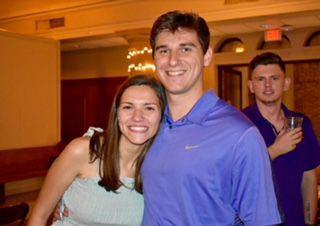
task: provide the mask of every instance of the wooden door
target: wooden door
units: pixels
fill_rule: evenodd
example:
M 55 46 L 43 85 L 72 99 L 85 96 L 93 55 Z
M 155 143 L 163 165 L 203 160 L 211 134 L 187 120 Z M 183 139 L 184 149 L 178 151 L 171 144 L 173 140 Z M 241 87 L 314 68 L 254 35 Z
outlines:
M 242 108 L 242 73 L 239 71 L 233 69 L 233 68 L 225 66 L 219 66 L 218 71 L 218 85 L 219 91 L 218 93 L 219 97 L 232 105 L 240 109 Z
M 64 144 L 66 144 L 75 138 L 80 136 L 91 126 L 105 128 L 107 124 L 107 121 L 113 98 L 118 88 L 127 77 L 116 77 L 114 78 L 102 78 L 92 79 L 70 80 L 62 80 L 61 85 L 61 131 L 61 139 Z

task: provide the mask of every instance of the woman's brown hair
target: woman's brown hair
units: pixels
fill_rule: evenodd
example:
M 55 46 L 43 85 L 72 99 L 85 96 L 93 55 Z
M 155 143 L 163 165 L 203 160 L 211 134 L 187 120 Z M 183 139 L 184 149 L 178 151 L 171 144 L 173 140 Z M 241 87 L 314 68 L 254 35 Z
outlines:
M 102 133 L 95 132 L 90 141 L 90 158 L 92 163 L 98 158 L 100 161 L 99 172 L 101 179 L 98 184 L 106 189 L 106 190 L 115 192 L 122 184 L 119 177 L 120 169 L 119 141 L 121 136 L 121 132 L 118 123 L 117 112 L 120 104 L 121 98 L 126 89 L 132 86 L 139 86 L 143 85 L 152 88 L 155 92 L 158 98 L 161 109 L 161 115 L 163 115 L 166 103 L 165 92 L 163 86 L 154 78 L 150 76 L 139 75 L 128 78 L 120 87 L 114 98 L 109 117 L 107 130 Z M 141 148 L 140 153 L 135 160 L 135 184 L 134 189 L 140 193 L 142 193 L 142 183 L 140 171 L 143 161 L 148 150 L 151 146 L 155 137 L 151 137 Z

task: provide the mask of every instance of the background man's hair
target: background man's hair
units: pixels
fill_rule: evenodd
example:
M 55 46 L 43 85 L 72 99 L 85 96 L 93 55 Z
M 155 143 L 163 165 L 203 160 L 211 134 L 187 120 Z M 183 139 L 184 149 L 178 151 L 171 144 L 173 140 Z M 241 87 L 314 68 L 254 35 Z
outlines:
M 285 64 L 279 55 L 276 54 L 271 52 L 265 52 L 254 57 L 249 64 L 249 79 L 253 78 L 252 77 L 252 73 L 255 68 L 260 65 L 267 65 L 274 64 L 279 65 L 279 66 L 284 73 L 286 72 L 285 65 Z

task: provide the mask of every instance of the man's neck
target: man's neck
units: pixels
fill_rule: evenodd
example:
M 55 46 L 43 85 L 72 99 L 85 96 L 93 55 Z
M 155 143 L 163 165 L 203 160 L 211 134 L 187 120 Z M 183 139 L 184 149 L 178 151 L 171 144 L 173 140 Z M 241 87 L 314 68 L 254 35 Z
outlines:
M 167 98 L 171 116 L 174 121 L 177 121 L 187 115 L 202 96 L 203 94 L 203 89 L 187 93 L 181 94 L 176 94 L 178 95 L 167 93 Z
M 267 104 L 257 101 L 257 105 L 260 112 L 262 116 L 274 125 L 276 126 L 278 123 L 283 121 L 284 114 L 281 108 L 281 102 L 271 103 L 273 104 Z

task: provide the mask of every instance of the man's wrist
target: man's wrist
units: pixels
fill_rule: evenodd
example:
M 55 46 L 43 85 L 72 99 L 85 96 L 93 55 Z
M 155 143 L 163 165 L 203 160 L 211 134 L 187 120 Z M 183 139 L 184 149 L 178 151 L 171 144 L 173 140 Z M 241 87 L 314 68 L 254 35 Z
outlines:
M 279 151 L 275 145 L 274 144 L 270 146 L 269 145 L 268 150 L 269 154 L 272 160 L 273 160 L 280 156 L 281 154 L 280 155 Z

